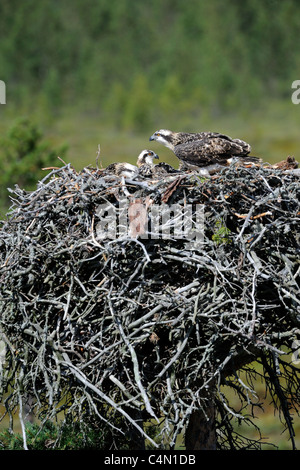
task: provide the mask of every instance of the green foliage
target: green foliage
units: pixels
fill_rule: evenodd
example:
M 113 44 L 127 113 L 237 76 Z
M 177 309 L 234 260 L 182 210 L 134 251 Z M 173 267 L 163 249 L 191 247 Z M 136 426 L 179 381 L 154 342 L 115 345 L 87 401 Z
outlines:
M 84 434 L 78 425 L 60 427 L 50 422 L 48 422 L 42 427 L 37 424 L 26 424 L 26 442 L 29 450 L 49 450 L 53 449 L 58 450 L 71 450 L 98 449 L 102 449 L 105 444 L 105 434 L 99 430 L 95 430 L 91 428 L 88 432 Z M 0 433 L 0 449 L 5 450 L 21 450 L 24 448 L 23 437 L 19 434 L 12 434 L 7 430 Z
M 126 129 L 138 130 L 142 131 L 146 129 L 151 123 L 150 108 L 151 110 L 152 96 L 148 84 L 146 77 L 143 75 L 137 75 L 133 81 L 132 87 L 129 94 L 125 107 L 123 111 L 123 127 Z
M 138 0 L 101 0 L 101 2 L 74 0 L 71 5 L 64 0 L 54 7 L 50 0 L 19 2 L 17 10 L 14 2 L 3 0 L 0 5 L 1 79 L 6 82 L 8 98 L 16 104 L 34 98 L 38 88 L 54 111 L 68 103 L 88 105 L 112 114 L 111 118 L 124 127 L 142 130 L 160 116 L 171 118 L 174 112 L 201 112 L 204 108 L 216 112 L 256 107 L 266 98 L 286 98 L 290 93 L 290 85 L 300 71 L 294 65 L 300 63 L 300 52 L 294 41 L 300 27 L 300 4 L 295 0 L 238 1 L 230 0 L 225 3 L 218 0 L 192 0 L 188 2 L 152 0 L 149 4 Z M 126 98 L 119 95 L 122 88 Z
M 170 74 L 166 79 L 162 86 L 161 92 L 159 96 L 159 103 L 161 111 L 164 116 L 169 116 L 177 112 L 181 110 L 178 110 L 178 103 L 182 104 L 184 97 L 182 91 L 182 89 L 178 75 Z
M 215 230 L 216 230 L 212 236 L 212 240 L 218 245 L 223 244 L 227 244 L 231 243 L 231 241 L 230 236 L 231 232 L 222 221 L 217 221 L 215 225 Z
M 114 431 L 110 426 L 105 423 L 93 420 L 87 416 L 87 420 L 84 424 L 77 422 L 73 422 L 69 419 L 65 422 L 56 424 L 50 421 L 48 421 L 42 425 L 35 423 L 26 423 L 25 429 L 26 437 L 26 443 L 29 450 L 109 450 L 113 449 L 124 450 L 137 449 L 134 439 L 135 434 L 127 426 L 127 432 L 124 434 Z M 24 450 L 24 445 L 23 436 L 19 433 L 12 433 L 7 429 L 0 431 L 0 450 Z M 159 432 L 159 427 L 147 422 L 147 432 L 150 437 L 155 439 Z M 116 417 L 115 421 L 115 425 L 123 426 L 120 418 Z M 147 444 L 147 448 L 152 449 L 151 444 Z
M 25 428 L 26 436 L 26 443 L 29 450 L 102 450 L 114 448 L 125 450 L 131 449 L 134 444 L 131 440 L 130 435 L 114 434 L 112 428 L 102 423 L 95 423 L 82 426 L 80 423 L 75 422 L 71 423 L 58 424 L 48 421 L 44 425 L 27 423 Z M 24 443 L 22 435 L 18 433 L 11 433 L 7 428 L 0 433 L 0 450 L 20 450 L 24 449 Z
M 0 197 L 3 205 L 8 198 L 7 188 L 11 187 L 17 184 L 27 190 L 34 189 L 38 180 L 45 175 L 42 170 L 43 167 L 57 165 L 57 156 L 63 157 L 66 151 L 66 145 L 56 150 L 51 148 L 50 144 L 43 139 L 43 135 L 40 129 L 27 118 L 21 118 L 15 123 L 4 137 L 0 139 L 0 158 L 2 169 L 0 176 Z

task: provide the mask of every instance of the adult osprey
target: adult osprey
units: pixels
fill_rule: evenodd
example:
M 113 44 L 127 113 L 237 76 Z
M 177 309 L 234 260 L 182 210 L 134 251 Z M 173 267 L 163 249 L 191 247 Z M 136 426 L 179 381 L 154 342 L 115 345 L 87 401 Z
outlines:
M 151 171 L 154 166 L 153 160 L 159 158 L 157 154 L 151 150 L 144 149 L 139 155 L 137 159 L 137 166 L 131 164 L 126 162 L 118 163 L 113 163 L 107 166 L 104 170 L 104 172 L 109 174 L 113 173 L 114 175 L 126 178 L 132 179 L 139 175 L 147 176 Z
M 162 129 L 157 131 L 150 137 L 150 141 L 154 140 L 161 143 L 173 151 L 174 153 L 181 162 L 189 166 L 204 167 L 217 164 L 222 165 L 226 165 L 230 163 L 231 159 L 235 158 L 244 162 L 257 162 L 260 160 L 256 157 L 247 157 L 251 150 L 250 145 L 239 139 L 233 139 L 223 134 L 215 132 L 186 133 L 182 132 L 173 132 L 169 130 Z

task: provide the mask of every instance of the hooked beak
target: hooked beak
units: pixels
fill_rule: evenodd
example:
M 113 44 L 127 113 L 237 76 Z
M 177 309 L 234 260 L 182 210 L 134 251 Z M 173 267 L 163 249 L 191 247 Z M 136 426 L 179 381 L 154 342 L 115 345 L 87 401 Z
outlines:
M 155 140 L 154 135 L 154 134 L 150 136 L 149 141 L 151 141 Z
M 155 153 L 154 159 L 159 159 L 159 156 L 156 154 Z M 155 139 L 150 139 L 153 140 Z

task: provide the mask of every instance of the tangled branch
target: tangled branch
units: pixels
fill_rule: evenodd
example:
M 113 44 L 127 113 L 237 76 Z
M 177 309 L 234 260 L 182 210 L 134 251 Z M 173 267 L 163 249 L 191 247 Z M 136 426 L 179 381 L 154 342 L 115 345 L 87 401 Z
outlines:
M 231 421 L 249 418 L 234 410 L 222 390 L 227 387 L 234 389 L 244 404 L 252 403 L 254 369 L 248 365 L 256 359 L 263 365 L 263 378 L 276 404 L 281 410 L 294 447 L 295 443 L 291 412 L 299 409 L 299 367 L 284 358 L 300 335 L 299 264 L 299 175 L 268 168 L 240 168 L 230 167 L 208 180 L 191 173 L 167 177 L 163 180 L 123 181 L 113 176 L 105 176 L 102 171 L 86 168 L 79 173 L 68 165 L 49 173 L 31 193 L 17 187 L 11 192 L 12 208 L 0 231 L 0 336 L 6 352 L 1 357 L 1 392 L 5 398 L 5 412 L 11 419 L 20 402 L 30 395 L 34 412 L 44 422 L 62 412 L 82 421 L 93 415 L 122 433 L 132 426 L 155 447 L 174 447 L 178 436 L 187 426 L 193 413 L 201 408 L 208 415 L 208 402 L 213 395 L 218 412 L 216 425 L 218 448 L 246 448 L 260 445 L 236 434 Z M 204 207 L 202 240 L 192 244 L 176 231 L 180 214 L 172 213 L 167 220 L 153 210 L 161 205 L 171 208 L 172 204 L 180 205 L 192 236 L 197 228 L 193 218 L 197 208 Z M 122 217 L 128 213 L 128 206 L 123 206 L 124 199 L 129 204 L 138 202 L 146 225 L 134 229 L 139 235 L 132 237 L 131 231 L 136 217 L 129 219 L 127 232 Z M 153 439 L 141 422 L 151 420 L 159 426 L 159 438 Z M 163 233 L 168 226 L 167 237 L 153 233 L 153 222 Z M 115 416 L 122 416 L 124 425 L 115 425 Z M 113 226 L 112 216 L 118 215 L 118 224 Z M 114 238 L 108 236 L 112 227 L 116 229 Z M 239 374 L 242 369 L 246 374 L 246 383 Z M 107 210 L 107 219 L 103 215 L 103 208 Z

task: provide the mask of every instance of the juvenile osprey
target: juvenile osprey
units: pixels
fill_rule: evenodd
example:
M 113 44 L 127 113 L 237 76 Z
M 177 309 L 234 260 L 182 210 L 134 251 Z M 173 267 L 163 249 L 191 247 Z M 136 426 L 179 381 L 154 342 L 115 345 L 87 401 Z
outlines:
M 288 156 L 285 161 L 281 161 L 271 166 L 274 168 L 283 170 L 292 169 L 297 169 L 299 165 L 298 163 L 293 156 Z
M 118 163 L 113 163 L 109 165 L 104 169 L 104 173 L 113 174 L 122 177 L 132 179 L 139 175 L 145 175 L 150 174 L 151 170 L 154 166 L 153 160 L 159 158 L 157 154 L 151 150 L 143 150 L 139 155 L 137 159 L 137 166 L 131 164 L 126 162 Z
M 142 176 L 151 176 L 155 165 L 153 161 L 155 159 L 159 159 L 159 157 L 156 153 L 151 150 L 144 149 L 139 155 L 137 161 L 138 170 L 138 174 Z
M 122 163 L 113 163 L 109 165 L 104 169 L 104 173 L 111 174 L 113 174 L 117 176 L 128 178 L 133 178 L 137 175 L 138 169 L 136 166 L 126 162 Z
M 156 164 L 153 170 L 154 175 L 155 177 L 168 175 L 178 173 L 181 171 L 177 170 L 170 165 L 165 162 L 161 162 L 157 164 Z
M 255 157 L 247 157 L 251 150 L 250 145 L 239 139 L 233 139 L 223 134 L 215 132 L 186 133 L 182 132 L 174 132 L 162 129 L 157 131 L 150 137 L 150 141 L 155 140 L 161 143 L 173 151 L 176 156 L 183 164 L 187 164 L 188 166 L 205 167 L 209 165 L 227 165 L 233 157 L 244 162 L 257 162 L 260 160 Z

